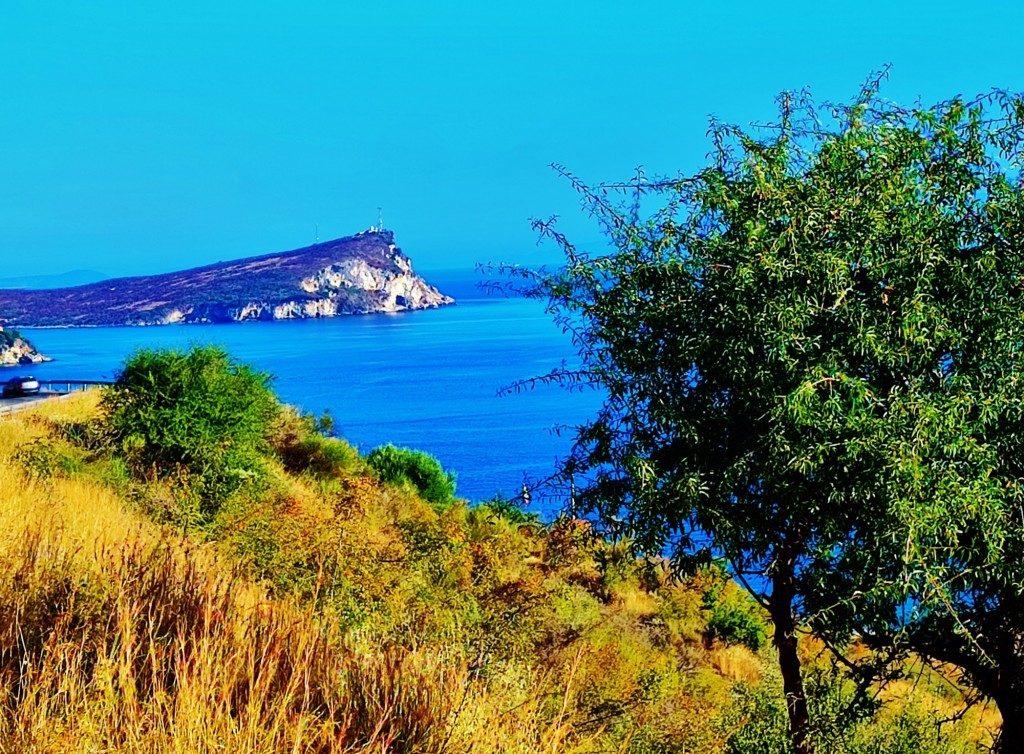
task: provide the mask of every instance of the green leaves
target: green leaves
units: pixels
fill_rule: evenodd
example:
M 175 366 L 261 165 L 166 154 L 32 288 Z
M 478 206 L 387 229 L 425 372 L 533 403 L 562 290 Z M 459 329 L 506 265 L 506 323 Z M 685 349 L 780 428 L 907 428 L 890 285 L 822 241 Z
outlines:
M 774 599 L 768 578 L 786 564 L 794 583 L 793 609 L 818 630 L 840 641 L 845 631 L 910 642 L 922 652 L 952 659 L 980 679 L 991 662 L 1024 672 L 1024 650 L 1007 651 L 1024 632 L 1024 416 L 1024 306 L 1024 200 L 1020 172 L 1024 133 L 1022 97 L 1004 92 L 906 109 L 879 98 L 875 81 L 850 105 L 819 106 L 802 94 L 782 97 L 779 122 L 753 131 L 713 123 L 711 166 L 689 178 L 625 185 L 621 204 L 602 186 L 581 189 L 585 209 L 607 228 L 614 251 L 589 256 L 573 246 L 570 266 L 533 290 L 577 336 L 587 373 L 595 376 L 610 397 L 599 416 L 581 432 L 569 467 L 576 482 L 588 471 L 594 481 L 580 496 L 589 508 L 651 550 L 679 541 L 678 559 L 701 538 L 743 573 L 760 574 L 761 597 Z M 635 208 L 658 193 L 664 208 L 646 219 Z
M 106 422 L 114 440 L 119 442 L 128 463 L 139 474 L 154 474 L 159 478 L 188 478 L 210 513 L 235 489 L 260 475 L 262 454 L 267 451 L 266 439 L 280 406 L 269 387 L 270 377 L 235 362 L 221 349 L 207 345 L 183 352 L 171 350 L 142 350 L 130 357 L 103 399 Z
M 449 509 L 455 500 L 456 479 L 454 473 L 445 471 L 439 461 L 428 453 L 399 447 L 389 444 L 373 449 L 366 458 L 366 462 L 377 474 L 382 481 L 398 484 L 409 484 L 426 500 L 440 510 Z

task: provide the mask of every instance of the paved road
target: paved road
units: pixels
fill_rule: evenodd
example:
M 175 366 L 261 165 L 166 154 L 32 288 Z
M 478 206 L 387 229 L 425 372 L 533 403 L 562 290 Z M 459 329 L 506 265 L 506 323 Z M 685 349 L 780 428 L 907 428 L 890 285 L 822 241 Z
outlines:
M 59 398 L 68 395 L 64 393 L 42 393 L 35 396 L 28 396 L 12 398 L 0 398 L 0 417 L 26 410 L 46 400 Z

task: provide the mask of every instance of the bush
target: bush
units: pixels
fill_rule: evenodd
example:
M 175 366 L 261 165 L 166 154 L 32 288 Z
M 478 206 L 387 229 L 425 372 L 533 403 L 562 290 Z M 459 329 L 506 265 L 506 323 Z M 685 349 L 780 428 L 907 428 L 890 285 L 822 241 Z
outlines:
M 355 449 L 345 441 L 329 435 L 334 422 L 327 413 L 319 417 L 297 413 L 292 407 L 284 407 L 280 413 L 271 440 L 272 447 L 286 469 L 293 474 L 306 474 L 323 479 L 342 479 L 364 472 L 365 464 Z
M 733 692 L 734 696 L 733 707 L 722 721 L 730 732 L 725 749 L 726 754 L 788 754 L 792 751 L 789 743 L 787 714 L 784 697 L 774 684 L 761 683 L 754 686 L 739 683 Z
M 703 596 L 704 608 L 709 611 L 706 633 L 709 639 L 719 639 L 728 644 L 743 644 L 756 653 L 767 641 L 767 626 L 764 614 L 750 596 L 729 579 L 726 572 L 716 569 L 708 573 L 712 580 Z
M 375 449 L 367 456 L 366 461 L 377 474 L 381 481 L 397 484 L 408 484 L 415 488 L 424 500 L 441 509 L 449 508 L 455 499 L 455 475 L 444 470 L 439 461 L 427 453 L 406 448 L 401 448 L 388 444 Z
M 172 350 L 141 350 L 129 358 L 102 400 L 108 432 L 124 453 L 126 461 L 136 474 L 165 478 L 188 479 L 202 499 L 203 512 L 209 514 L 232 492 L 247 480 L 260 476 L 262 455 L 267 449 L 266 439 L 280 406 L 269 387 L 270 377 L 233 361 L 222 349 L 206 345 L 183 352 Z

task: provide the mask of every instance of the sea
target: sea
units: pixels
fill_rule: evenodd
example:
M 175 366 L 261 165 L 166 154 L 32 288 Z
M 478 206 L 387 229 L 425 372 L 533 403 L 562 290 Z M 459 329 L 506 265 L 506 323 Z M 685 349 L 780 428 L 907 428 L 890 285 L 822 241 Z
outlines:
M 477 503 L 497 496 L 520 498 L 524 484 L 532 488 L 528 507 L 548 520 L 567 504 L 563 494 L 540 483 L 550 477 L 571 446 L 572 429 L 597 412 L 603 396 L 596 390 L 571 391 L 549 384 L 503 394 L 503 389 L 578 360 L 570 338 L 557 327 L 538 301 L 489 295 L 475 287 L 466 274 L 423 275 L 459 303 L 434 310 L 315 319 L 209 325 L 97 328 L 21 329 L 40 351 L 56 361 L 2 372 L 0 378 L 30 371 L 41 380 L 113 380 L 126 357 L 140 348 L 185 348 L 196 343 L 222 346 L 237 360 L 273 375 L 273 388 L 281 400 L 313 415 L 331 414 L 335 432 L 364 453 L 385 443 L 427 451 L 457 475 L 457 495 Z

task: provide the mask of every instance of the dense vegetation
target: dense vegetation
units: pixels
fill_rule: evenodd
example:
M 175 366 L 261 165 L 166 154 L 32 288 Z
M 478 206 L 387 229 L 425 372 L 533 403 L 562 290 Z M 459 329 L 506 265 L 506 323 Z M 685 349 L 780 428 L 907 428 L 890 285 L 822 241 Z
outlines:
M 0 747 L 2 752 L 549 752 L 786 752 L 785 707 L 765 613 L 716 566 L 673 581 L 663 560 L 634 560 L 627 543 L 603 540 L 583 521 L 563 517 L 542 527 L 506 501 L 470 508 L 453 497 L 442 504 L 425 500 L 416 477 L 387 482 L 353 447 L 318 433 L 317 422 L 275 404 L 250 414 L 229 395 L 241 385 L 262 397 L 266 381 L 215 351 L 141 353 L 132 357 L 113 390 L 44 405 L 0 422 Z M 990 741 L 999 719 L 986 707 L 962 710 L 962 699 L 946 678 L 917 661 L 904 664 L 907 678 L 877 691 L 892 704 L 866 703 L 834 669 L 819 643 L 802 643 L 813 721 L 811 736 L 835 752 L 973 752 Z M 218 479 L 241 429 L 253 447 L 246 473 L 226 490 L 202 478 L 208 470 Z M 414 454 L 391 449 L 377 453 L 441 472 Z M 133 384 L 166 385 L 158 402 L 134 392 Z M 174 429 L 180 422 L 196 422 L 194 444 Z M 235 421 L 218 422 L 236 406 Z M 204 385 L 195 394 L 180 381 Z
M 454 476 L 427 454 L 387 445 L 366 454 L 320 432 L 327 424 L 280 407 L 262 376 L 213 348 L 134 354 L 109 391 L 0 422 L 0 751 L 624 752 L 839 753 L 1017 751 L 1024 747 L 1024 442 L 1024 312 L 1018 304 L 1024 288 L 1024 98 L 1003 93 L 906 110 L 881 100 L 874 81 L 851 105 L 820 108 L 803 95 L 782 97 L 779 122 L 754 133 L 715 123 L 711 165 L 693 177 L 592 188 L 573 180 L 614 247 L 610 253 L 583 254 L 549 224 L 539 224 L 565 249 L 567 266 L 553 274 L 528 273 L 527 294 L 543 298 L 576 339 L 584 366 L 546 379 L 599 385 L 609 397 L 602 411 L 582 429 L 563 471 L 573 505 L 595 523 L 568 515 L 544 524 L 506 499 L 471 508 L 457 498 Z
M 0 331 L 0 348 L 9 347 L 15 344 L 22 336 L 18 331 L 10 328 L 2 328 Z
M 547 377 L 573 385 L 595 382 L 608 396 L 604 409 L 581 432 L 563 475 L 576 486 L 576 505 L 649 554 L 671 553 L 684 572 L 712 557 L 723 559 L 769 613 L 786 695 L 792 748 L 798 754 L 813 751 L 813 711 L 797 634 L 810 629 L 865 688 L 912 652 L 955 668 L 961 682 L 996 701 L 1004 716 L 999 749 L 1024 751 L 1024 359 L 1024 178 L 1024 97 L 1003 92 L 906 109 L 880 98 L 875 80 L 850 105 L 818 105 L 805 95 L 783 95 L 777 122 L 750 130 L 714 123 L 710 166 L 692 176 L 592 188 L 573 178 L 587 211 L 599 220 L 613 250 L 586 255 L 546 222 L 538 225 L 566 251 L 565 268 L 528 279 L 527 292 L 544 300 L 577 341 L 584 367 Z

